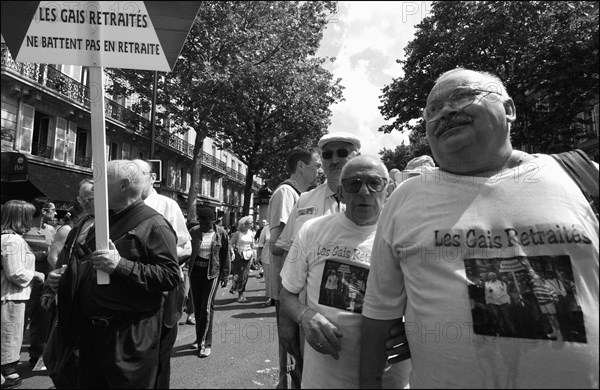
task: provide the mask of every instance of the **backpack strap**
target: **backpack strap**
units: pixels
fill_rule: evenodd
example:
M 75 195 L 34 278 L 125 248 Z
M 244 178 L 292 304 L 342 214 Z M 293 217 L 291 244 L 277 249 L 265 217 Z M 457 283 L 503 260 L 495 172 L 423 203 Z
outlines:
M 136 227 L 144 221 L 154 216 L 158 215 L 163 216 L 155 210 L 144 203 L 142 207 L 136 207 L 134 213 L 132 210 L 128 210 L 124 216 L 123 214 L 121 223 L 109 230 L 109 239 L 115 242 L 131 230 Z M 89 248 L 95 248 L 95 226 L 93 226 L 88 233 L 85 244 Z M 109 215 L 109 226 L 112 225 Z
M 283 185 L 287 185 L 291 187 L 296 191 L 298 195 L 301 195 L 302 192 L 297 188 L 296 188 L 292 182 L 289 179 L 284 181 L 277 186 L 277 188 Z
M 600 207 L 598 170 L 586 154 L 581 149 L 574 149 L 574 150 L 557 154 L 551 154 L 552 157 L 558 161 L 563 168 L 577 184 L 589 203 L 597 220 L 599 217 L 599 211 Z

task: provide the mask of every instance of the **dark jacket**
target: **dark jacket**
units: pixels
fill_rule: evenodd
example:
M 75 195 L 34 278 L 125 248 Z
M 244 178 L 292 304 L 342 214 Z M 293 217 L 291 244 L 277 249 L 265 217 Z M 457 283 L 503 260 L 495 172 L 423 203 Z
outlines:
M 227 281 L 230 271 L 230 256 L 229 237 L 225 230 L 221 227 L 213 223 L 213 229 L 215 232 L 212 243 L 212 248 L 209 260 L 208 279 L 213 279 L 219 276 L 220 282 Z M 199 225 L 194 227 L 189 231 L 192 238 L 192 252 L 189 262 L 189 274 L 191 275 L 197 255 L 198 256 L 203 234 Z

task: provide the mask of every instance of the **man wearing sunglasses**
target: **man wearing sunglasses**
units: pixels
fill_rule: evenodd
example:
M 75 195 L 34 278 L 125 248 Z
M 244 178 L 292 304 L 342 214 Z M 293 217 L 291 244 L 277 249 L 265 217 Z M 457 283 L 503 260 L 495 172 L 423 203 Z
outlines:
M 579 187 L 551 156 L 540 154 L 532 155 L 513 149 L 510 138 L 511 125 L 516 119 L 516 109 L 501 80 L 492 74 L 457 68 L 439 77 L 429 95 L 423 113 L 428 141 L 439 170 L 435 175 L 423 175 L 421 180 L 408 179 L 387 199 L 374 241 L 372 259 L 363 309 L 360 380 L 360 388 L 381 388 L 381 375 L 392 345 L 401 345 L 394 351 L 399 359 L 411 358 L 410 388 L 598 388 L 599 311 L 598 266 L 598 221 Z M 498 334 L 491 309 L 487 307 L 480 275 L 491 273 L 506 277 L 520 292 L 530 291 L 536 275 L 557 275 L 562 271 L 567 273 L 579 306 L 576 310 L 579 320 L 562 321 L 561 328 L 576 329 L 580 336 L 571 335 L 563 340 L 552 339 L 538 313 L 544 313 L 542 302 L 530 300 L 527 307 L 513 307 L 507 313 L 514 326 Z M 390 330 L 405 316 L 405 333 L 389 340 Z
M 324 183 L 301 195 L 293 210 L 287 223 L 276 244 L 279 249 L 284 252 L 288 251 L 298 231 L 306 221 L 319 216 L 326 215 L 344 210 L 344 205 L 338 200 L 337 189 L 342 169 L 347 162 L 360 154 L 361 141 L 354 135 L 346 132 L 338 132 L 324 135 L 318 142 L 321 155 L 324 173 L 327 179 Z
M 299 230 L 306 221 L 321 216 L 344 211 L 344 204 L 339 201 L 337 190 L 342 169 L 347 162 L 360 154 L 361 141 L 353 134 L 345 132 L 324 134 L 318 142 L 318 146 L 320 151 L 323 170 L 327 180 L 313 189 L 302 194 L 291 211 L 288 221 L 275 244 L 275 254 L 281 254 L 284 261 L 294 239 Z M 281 342 L 287 351 L 294 356 L 298 356 L 296 365 L 301 368 L 302 364 L 300 351 L 302 347 L 298 325 L 284 314 L 279 316 L 278 332 Z
M 297 234 L 281 272 L 283 288 L 281 295 L 282 309 L 303 331 L 305 340 L 302 388 L 351 388 L 356 386 L 358 379 L 361 314 L 366 282 L 369 272 L 372 244 L 376 231 L 378 219 L 387 195 L 389 177 L 387 169 L 377 156 L 362 155 L 351 160 L 342 169 L 338 192 L 340 198 L 345 204 L 345 211 L 316 218 L 306 222 Z M 408 361 L 390 368 L 385 377 L 386 383 L 392 388 L 403 388 L 407 381 Z M 333 271 L 339 275 L 338 288 L 331 297 L 325 290 L 328 277 Z M 306 303 L 300 300 L 299 293 L 305 289 L 307 293 Z

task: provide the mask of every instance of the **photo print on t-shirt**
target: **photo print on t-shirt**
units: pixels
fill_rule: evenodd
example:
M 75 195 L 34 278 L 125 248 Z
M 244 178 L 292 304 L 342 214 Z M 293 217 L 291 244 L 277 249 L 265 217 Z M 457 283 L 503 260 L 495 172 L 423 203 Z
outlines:
M 507 258 L 478 258 L 464 259 L 467 279 L 467 287 L 470 300 L 474 333 L 484 335 L 587 343 L 582 309 L 578 304 L 577 294 L 575 286 L 570 257 L 566 255 L 556 256 L 515 257 Z
M 355 264 L 350 264 L 335 260 L 329 259 L 325 261 L 324 270 L 320 287 L 318 304 L 328 306 L 356 313 L 362 313 L 362 309 L 368 276 L 369 269 Z

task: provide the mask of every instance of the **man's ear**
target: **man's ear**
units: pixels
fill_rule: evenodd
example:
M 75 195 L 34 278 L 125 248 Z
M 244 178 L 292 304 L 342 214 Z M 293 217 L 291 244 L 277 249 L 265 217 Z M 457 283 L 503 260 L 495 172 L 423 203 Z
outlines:
M 505 109 L 507 121 L 510 123 L 516 121 L 516 107 L 511 97 L 504 102 L 503 103 Z
M 131 184 L 131 180 L 128 178 L 122 178 L 120 186 L 122 191 L 124 192 L 128 190 L 130 188 Z

